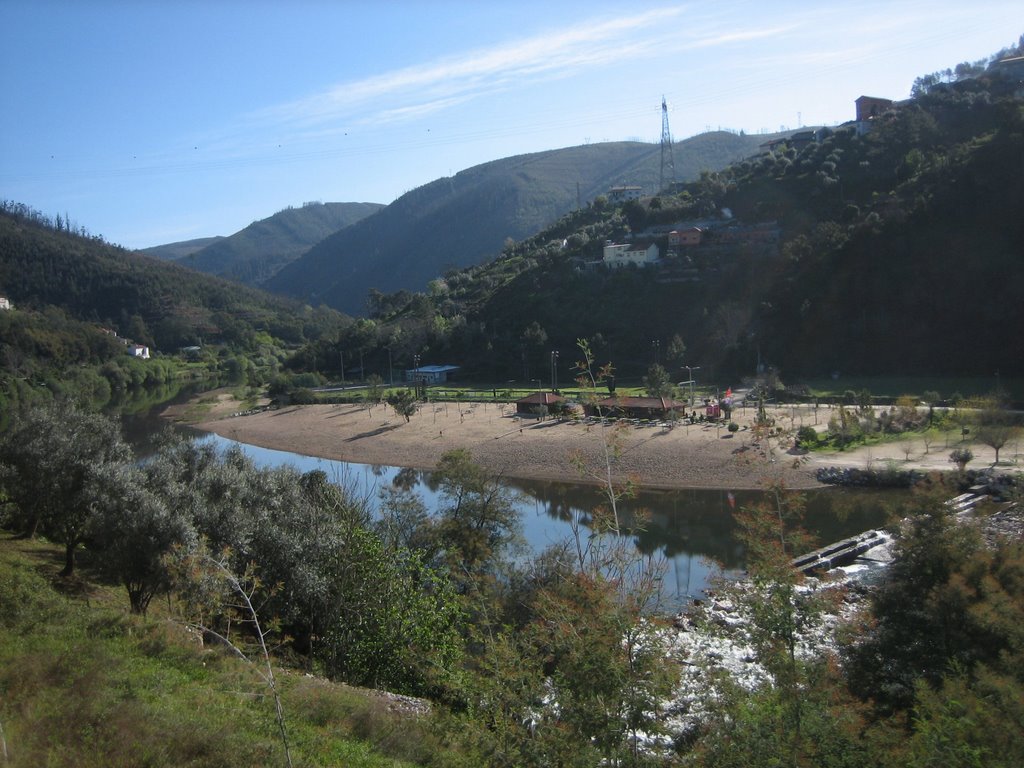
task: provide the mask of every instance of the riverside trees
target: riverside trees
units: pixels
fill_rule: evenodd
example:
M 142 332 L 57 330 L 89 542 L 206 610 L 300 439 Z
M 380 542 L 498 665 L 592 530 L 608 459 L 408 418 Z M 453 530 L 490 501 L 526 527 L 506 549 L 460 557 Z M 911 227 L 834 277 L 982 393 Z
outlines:
M 66 406 L 31 410 L 17 419 L 0 443 L 1 482 L 9 500 L 2 523 L 29 534 L 38 531 L 66 544 L 65 576 L 73 572 L 75 548 L 83 544 L 95 553 L 94 563 L 125 585 L 133 612 L 144 613 L 154 596 L 171 590 L 185 619 L 230 635 L 230 612 L 211 596 L 201 568 L 170 567 L 174 561 L 198 561 L 204 551 L 232 573 L 256 575 L 252 597 L 264 626 L 280 628 L 279 638 L 304 655 L 310 666 L 351 682 L 419 694 L 435 689 L 459 660 L 461 615 L 446 569 L 434 568 L 406 549 L 387 547 L 372 527 L 368 508 L 356 494 L 331 482 L 321 471 L 302 474 L 291 468 L 258 468 L 238 449 L 220 453 L 210 445 L 172 439 L 139 467 L 111 419 Z
M 88 413 L 69 403 L 33 408 L 14 423 L 0 441 L 0 476 L 9 498 L 15 504 L 9 523 L 29 537 L 41 532 L 65 545 L 65 565 L 61 575 L 67 577 L 74 573 L 76 550 L 86 537 L 99 499 L 126 478 L 115 470 L 130 460 L 132 453 L 112 421 L 96 414 Z

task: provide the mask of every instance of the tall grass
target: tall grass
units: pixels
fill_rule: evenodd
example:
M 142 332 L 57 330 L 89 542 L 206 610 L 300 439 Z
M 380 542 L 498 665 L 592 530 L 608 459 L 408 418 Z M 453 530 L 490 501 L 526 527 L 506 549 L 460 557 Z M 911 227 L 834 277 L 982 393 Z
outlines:
M 285 764 L 271 702 L 249 666 L 221 652 L 202 648 L 198 637 L 165 617 L 131 617 L 120 589 L 87 580 L 72 585 L 57 580 L 56 549 L 43 543 L 18 540 L 0 532 L 0 715 L 10 766 L 154 767 L 173 766 L 275 766 Z M 445 765 L 444 752 L 430 736 L 429 720 L 392 713 L 375 695 L 295 673 L 283 672 L 282 689 L 296 766 L 366 766 Z

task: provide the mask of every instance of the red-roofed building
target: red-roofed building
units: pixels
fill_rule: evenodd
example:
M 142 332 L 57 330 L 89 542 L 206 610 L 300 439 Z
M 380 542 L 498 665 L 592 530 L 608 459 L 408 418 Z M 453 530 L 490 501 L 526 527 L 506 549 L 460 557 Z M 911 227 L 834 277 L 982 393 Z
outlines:
M 608 397 L 584 408 L 588 415 L 598 415 L 616 417 L 658 419 L 669 417 L 673 413 L 681 417 L 685 412 L 686 404 L 669 398 L 655 397 L 623 396 L 625 397 Z
M 551 392 L 538 392 L 516 400 L 516 413 L 522 415 L 541 415 L 545 413 L 557 413 L 571 408 L 572 404 L 564 397 Z

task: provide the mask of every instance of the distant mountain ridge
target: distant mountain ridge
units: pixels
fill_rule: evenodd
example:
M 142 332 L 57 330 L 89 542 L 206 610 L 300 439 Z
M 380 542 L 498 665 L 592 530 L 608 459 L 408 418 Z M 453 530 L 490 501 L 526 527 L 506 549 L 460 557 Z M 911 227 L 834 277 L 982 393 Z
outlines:
M 223 239 L 222 235 L 169 243 L 139 250 L 144 254 L 161 260 L 172 261 L 180 259 L 195 253 L 200 250 Z
M 372 288 L 388 293 L 403 289 L 422 290 L 429 281 L 452 269 L 478 264 L 499 254 L 506 240 L 527 238 L 575 208 L 605 193 L 614 185 L 637 185 L 650 194 L 657 190 L 661 168 L 660 145 L 636 142 L 616 142 L 580 146 L 506 158 L 473 167 L 448 178 L 439 179 L 407 193 L 382 210 L 326 238 L 261 284 L 268 290 L 300 298 L 314 305 L 325 304 L 351 314 L 366 314 L 366 300 Z M 674 144 L 674 165 L 676 181 L 692 180 L 703 170 L 714 170 L 755 153 L 767 137 L 713 131 Z
M 329 203 L 309 203 L 297 208 L 287 208 L 267 218 L 255 222 L 231 236 L 219 238 L 204 247 L 180 255 L 176 260 L 183 265 L 205 273 L 253 286 L 259 286 L 283 267 L 328 236 L 382 209 L 384 204 L 361 202 L 333 202 Z

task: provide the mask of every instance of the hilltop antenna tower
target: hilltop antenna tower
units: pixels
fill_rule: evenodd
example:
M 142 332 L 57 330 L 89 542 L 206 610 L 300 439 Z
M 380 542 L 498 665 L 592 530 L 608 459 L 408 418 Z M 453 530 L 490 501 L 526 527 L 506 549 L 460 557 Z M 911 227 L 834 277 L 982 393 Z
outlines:
M 670 185 L 675 184 L 675 174 L 671 134 L 669 126 L 667 104 L 663 95 L 661 108 L 662 112 L 662 127 L 660 144 L 661 156 L 659 187 L 659 191 L 663 191 Z

